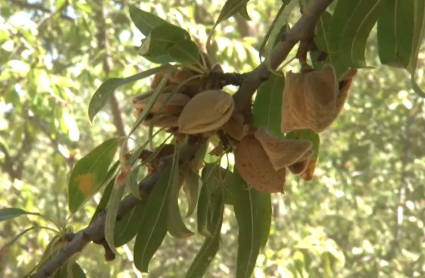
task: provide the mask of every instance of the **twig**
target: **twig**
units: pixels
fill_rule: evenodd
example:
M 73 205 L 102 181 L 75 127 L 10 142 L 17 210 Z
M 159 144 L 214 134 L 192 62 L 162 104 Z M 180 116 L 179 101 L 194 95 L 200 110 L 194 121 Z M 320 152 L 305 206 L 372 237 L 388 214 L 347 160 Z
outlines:
M 294 26 L 285 34 L 284 39 L 276 45 L 271 54 L 270 59 L 270 66 L 272 70 L 276 70 L 281 63 L 285 60 L 291 50 L 299 41 L 312 38 L 318 21 L 325 10 L 334 0 L 317 0 L 311 2 L 311 3 Z M 264 62 L 254 70 L 248 74 L 238 91 L 234 94 L 235 107 L 237 111 L 241 111 L 250 106 L 252 97 L 255 92 L 264 81 L 268 79 L 271 73 L 267 67 L 266 62 Z
M 10 0 L 8 1 L 22 8 L 32 9 L 41 11 L 45 13 L 50 13 L 48 14 L 54 13 L 49 9 L 44 7 L 43 4 L 35 3 L 29 3 L 24 1 L 18 0 Z M 74 19 L 65 14 L 62 14 L 61 12 L 60 17 L 66 20 L 73 21 Z

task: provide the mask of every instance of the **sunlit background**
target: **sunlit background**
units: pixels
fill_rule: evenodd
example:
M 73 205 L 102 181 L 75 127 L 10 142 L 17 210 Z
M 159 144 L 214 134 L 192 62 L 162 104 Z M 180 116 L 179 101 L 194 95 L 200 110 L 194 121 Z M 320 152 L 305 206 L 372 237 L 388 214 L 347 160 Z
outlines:
M 129 4 L 136 5 L 188 30 L 198 44 L 203 45 L 224 1 L 155 0 L 141 1 L 108 0 L 82 1 L 71 0 L 45 1 L 5 0 L 0 6 L 0 208 L 15 207 L 41 213 L 63 225 L 68 218 L 67 185 L 70 171 L 77 160 L 106 139 L 126 134 L 135 120 L 130 98 L 148 90 L 150 78 L 118 89 L 108 108 L 99 113 L 92 126 L 88 120 L 87 109 L 90 97 L 106 78 L 128 76 L 152 67 L 151 63 L 136 55 L 135 47 L 143 37 L 130 21 L 128 13 Z M 403 70 L 381 66 L 377 54 L 376 31 L 372 31 L 366 52 L 368 65 L 376 68 L 360 70 L 342 114 L 329 130 L 323 133 L 318 167 L 314 179 L 308 183 L 288 174 L 285 196 L 273 195 L 273 224 L 270 239 L 257 261 L 254 277 L 425 277 L 425 123 L 424 102 L 412 92 L 409 74 Z M 240 16 L 233 17 L 218 26 L 215 33 L 211 58 L 229 72 L 247 72 L 259 64 L 259 50 L 263 37 L 277 12 L 280 1 L 249 1 L 248 11 L 252 20 L 247 22 Z M 204 239 L 197 235 L 185 240 L 167 237 L 151 263 L 149 277 L 183 277 Z M 36 229 L 21 237 L 13 246 L 4 261 L 6 277 L 23 277 L 39 262 L 54 233 L 46 229 Z M 105 262 L 101 246 L 92 244 L 83 250 L 78 260 L 88 277 L 143 277 L 132 265 L 133 241 L 118 250 L 121 255 L 114 262 Z M 222 247 L 204 277 L 234 277 L 235 270 L 238 227 L 232 210 L 226 209 L 222 232 Z M 45 219 L 35 216 L 23 216 L 0 224 L 0 247 L 25 229 L 34 226 L 49 226 Z M 89 223 L 101 194 L 99 194 L 66 224 L 78 231 Z M 425 54 L 423 50 L 419 55 L 417 81 L 424 89 L 423 72 Z M 146 130 L 141 128 L 132 144 L 140 144 L 144 141 Z M 194 230 L 196 226 L 194 219 L 188 219 L 188 226 Z M 289 22 L 295 22 L 300 15 L 297 10 Z M 285 70 L 297 69 L 295 60 Z M 182 212 L 186 205 L 182 198 Z

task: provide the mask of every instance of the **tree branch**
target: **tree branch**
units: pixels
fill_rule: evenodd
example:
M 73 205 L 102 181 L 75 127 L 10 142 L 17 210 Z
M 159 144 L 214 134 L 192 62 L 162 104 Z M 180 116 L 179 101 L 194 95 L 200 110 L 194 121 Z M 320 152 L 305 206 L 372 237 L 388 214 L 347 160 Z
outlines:
M 313 38 L 316 25 L 321 15 L 334 0 L 317 0 L 312 2 L 306 11 L 290 31 L 286 34 L 285 39 L 281 42 L 273 49 L 270 60 L 271 69 L 275 70 L 285 59 L 297 42 L 303 39 Z M 86 245 L 92 241 L 101 241 L 104 237 L 104 229 L 106 213 L 102 213 L 97 220 L 93 222 L 90 226 L 76 234 L 72 241 L 34 274 L 30 277 L 35 278 L 47 277 L 52 274 L 58 269 L 74 254 L 82 250 Z M 236 109 L 240 111 L 250 106 L 252 96 L 258 88 L 271 74 L 267 67 L 266 63 L 263 63 L 247 75 L 234 97 Z M 190 160 L 203 142 L 198 140 L 194 137 L 189 137 L 189 142 L 180 150 L 180 161 L 183 162 Z M 141 183 L 139 188 L 141 196 L 146 196 L 154 185 L 157 179 L 166 168 L 170 167 L 171 159 L 166 159 L 164 166 L 157 174 L 150 176 Z M 118 218 L 122 217 L 135 206 L 136 206 L 140 200 L 131 195 L 127 195 L 121 202 L 118 214 Z
M 29 3 L 25 1 L 17 0 L 10 0 L 8 1 L 22 8 L 24 8 L 36 10 L 46 13 L 52 14 L 54 12 L 47 8 L 45 8 L 42 4 L 36 3 Z M 60 16 L 62 18 L 66 20 L 73 21 L 73 18 L 61 13 Z
M 319 19 L 326 9 L 334 0 L 316 0 L 311 2 L 311 3 L 294 26 L 286 33 L 284 38 L 273 50 L 270 57 L 270 68 L 275 71 L 281 63 L 285 60 L 291 50 L 299 41 L 313 38 L 316 26 Z M 253 95 L 263 82 L 268 79 L 271 73 L 268 68 L 265 60 L 263 63 L 254 70 L 248 74 L 238 91 L 234 95 L 235 107 L 237 111 L 241 111 L 250 106 Z
M 106 212 L 98 214 L 98 217 L 91 225 L 75 234 L 69 244 L 63 248 L 49 261 L 44 265 L 35 273 L 30 277 L 35 278 L 49 277 L 54 274 L 59 268 L 65 264 L 70 257 L 78 252 L 81 252 L 84 247 L 92 241 L 101 242 L 104 238 L 104 231 L 106 216 Z M 148 195 L 162 172 L 171 166 L 172 162 L 172 157 L 168 157 L 164 162 L 163 167 L 156 174 L 149 176 L 139 184 L 140 197 L 144 197 Z M 179 157 L 181 162 L 186 162 L 190 160 L 205 140 L 198 140 L 194 137 L 190 137 L 187 144 L 181 149 Z M 121 201 L 117 216 L 117 219 L 120 219 L 141 201 L 131 194 L 129 194 Z

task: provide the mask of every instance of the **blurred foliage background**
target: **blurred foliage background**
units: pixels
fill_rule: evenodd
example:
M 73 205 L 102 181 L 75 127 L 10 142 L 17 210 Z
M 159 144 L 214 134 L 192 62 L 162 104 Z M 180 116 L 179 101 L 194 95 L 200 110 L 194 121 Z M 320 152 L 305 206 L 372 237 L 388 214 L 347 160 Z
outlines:
M 134 46 L 139 45 L 142 36 L 129 20 L 128 6 L 136 5 L 188 30 L 199 44 L 203 45 L 224 1 L 189 0 L 155 1 L 96 0 L 92 1 L 60 0 L 55 1 L 7 0 L 0 7 L 0 208 L 15 207 L 42 213 L 63 225 L 67 219 L 67 181 L 75 161 L 109 137 L 126 135 L 134 119 L 131 103 L 132 96 L 148 90 L 149 79 L 122 88 L 111 98 L 109 109 L 99 114 L 92 126 L 88 120 L 87 109 L 89 98 L 106 78 L 127 76 L 150 68 L 151 64 L 135 53 Z M 368 40 L 367 62 L 375 69 L 360 70 L 342 115 L 330 129 L 322 134 L 322 144 L 318 168 L 314 180 L 308 183 L 289 175 L 284 196 L 274 195 L 273 225 L 269 242 L 257 261 L 254 277 L 425 277 L 425 121 L 424 102 L 412 92 L 408 74 L 404 71 L 379 65 L 375 31 Z M 279 7 L 280 1 L 249 1 L 248 11 L 252 20 L 247 22 L 238 15 L 219 25 L 215 32 L 213 61 L 221 63 L 225 71 L 246 72 L 259 64 L 258 52 L 262 39 Z M 183 277 L 202 242 L 201 235 L 179 241 L 168 236 L 151 263 L 150 277 Z M 132 242 L 119 249 L 122 255 L 112 262 L 105 262 L 102 247 L 92 244 L 83 250 L 78 261 L 89 277 L 142 277 L 132 265 Z M 22 277 L 38 263 L 52 236 L 51 231 L 40 229 L 21 238 L 12 248 L 5 261 L 7 277 Z M 222 234 L 222 247 L 209 269 L 206 277 L 233 277 L 236 262 L 237 224 L 231 210 L 225 212 Z M 26 216 L 0 223 L 0 247 L 27 227 L 49 225 L 43 219 L 35 216 Z M 88 224 L 101 195 L 99 194 L 68 222 L 77 231 Z M 419 55 L 419 83 L 423 86 L 424 50 Z M 140 129 L 138 140 L 144 138 L 145 130 Z M 295 22 L 299 15 L 296 11 L 290 21 Z M 291 70 L 294 63 L 285 68 Z

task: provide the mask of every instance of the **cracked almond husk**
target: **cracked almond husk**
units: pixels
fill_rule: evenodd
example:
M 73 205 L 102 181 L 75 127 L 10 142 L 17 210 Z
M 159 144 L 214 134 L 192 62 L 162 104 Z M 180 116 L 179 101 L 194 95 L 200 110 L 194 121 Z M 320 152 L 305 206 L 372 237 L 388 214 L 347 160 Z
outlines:
M 154 127 L 164 127 L 168 128 L 173 127 L 178 127 L 178 116 L 166 114 L 159 114 L 154 117 L 152 117 L 143 121 L 143 125 L 146 126 L 150 126 L 153 124 Z M 142 110 L 137 110 L 140 111 Z
M 307 168 L 310 158 L 313 153 L 310 149 L 308 152 L 306 152 L 303 156 L 298 159 L 298 161 L 291 165 L 290 165 L 287 167 L 293 174 L 298 175 L 304 172 Z
M 152 107 L 150 111 L 151 114 L 166 114 L 178 116 L 182 112 L 183 108 L 190 100 L 188 96 L 181 93 L 161 93 L 156 100 Z M 133 103 L 134 108 L 137 110 L 143 110 L 150 101 L 151 95 L 142 98 L 136 99 Z
M 234 102 L 231 95 L 221 90 L 208 90 L 200 93 L 191 99 L 183 109 L 179 117 L 179 132 L 186 134 L 199 134 L 212 132 L 222 127 L 230 118 L 234 109 Z
M 275 171 L 269 159 L 267 154 L 260 143 L 252 133 L 243 138 L 236 148 L 235 153 L 235 167 L 245 181 L 250 185 L 260 191 L 271 193 L 284 193 L 284 188 L 286 172 L 286 168 Z
M 267 154 L 274 169 L 274 170 L 278 170 L 284 168 L 297 162 L 308 152 L 309 152 L 312 146 L 312 143 L 308 141 L 298 140 L 291 140 L 277 137 L 272 134 L 271 131 L 265 128 L 260 128 L 255 132 L 255 136 L 260 143 Z
M 320 70 L 313 70 L 306 73 L 296 73 L 288 72 L 285 79 L 284 98 L 282 110 L 282 120 L 281 129 L 284 134 L 295 130 L 306 129 L 310 129 L 317 133 L 322 132 L 332 124 L 338 116 L 344 106 L 352 80 L 358 71 L 351 69 L 342 76 L 337 83 L 334 68 L 330 65 L 326 65 Z
M 248 131 L 248 127 L 249 126 L 245 125 L 244 118 L 242 114 L 237 112 L 236 113 L 234 112 L 229 120 L 223 127 L 223 131 L 229 136 L 233 139 L 237 141 L 241 141 L 245 135 L 247 135 Z
M 306 168 L 301 174 L 300 172 L 300 177 L 307 181 L 308 181 L 312 180 L 314 175 L 315 169 L 316 169 L 317 159 L 310 159 L 308 163 Z

